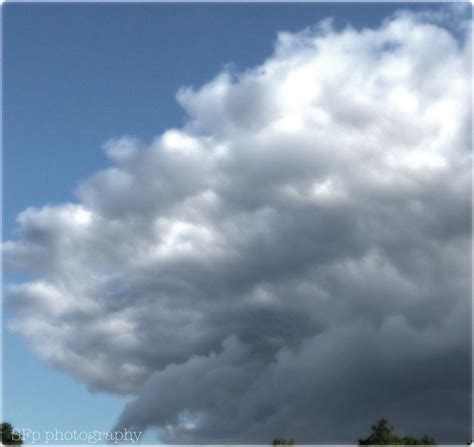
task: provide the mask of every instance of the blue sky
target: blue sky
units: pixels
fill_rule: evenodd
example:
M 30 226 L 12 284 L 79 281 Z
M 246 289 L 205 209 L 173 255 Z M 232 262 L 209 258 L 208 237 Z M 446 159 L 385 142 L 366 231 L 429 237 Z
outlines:
M 394 11 L 401 8 L 399 4 L 73 4 L 21 4 L 5 3 L 3 9 L 3 102 L 4 117 L 3 132 L 4 193 L 3 220 L 4 240 L 13 236 L 16 215 L 27 207 L 75 201 L 74 191 L 80 181 L 108 164 L 101 147 L 109 139 L 129 135 L 148 141 L 168 128 L 183 125 L 186 116 L 174 98 L 180 86 L 199 86 L 208 81 L 227 64 L 233 64 L 239 71 L 257 65 L 270 55 L 278 31 L 298 31 L 328 16 L 335 16 L 337 25 L 349 23 L 356 28 L 375 26 Z M 109 429 L 117 419 L 125 399 L 100 393 L 88 393 L 83 385 L 41 363 L 20 338 L 5 331 L 3 369 L 3 418 L 18 426 L 40 430 L 80 428 L 88 430 Z M 406 5 L 402 8 L 419 9 L 440 7 L 427 4 Z

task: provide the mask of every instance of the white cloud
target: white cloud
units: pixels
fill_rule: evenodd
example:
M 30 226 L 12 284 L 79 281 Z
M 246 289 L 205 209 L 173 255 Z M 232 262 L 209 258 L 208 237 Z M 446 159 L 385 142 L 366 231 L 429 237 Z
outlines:
M 463 442 L 469 427 L 469 372 L 471 117 L 469 35 L 456 39 L 440 17 L 399 13 L 376 29 L 335 31 L 329 21 L 297 34 L 279 33 L 274 54 L 259 66 L 239 74 L 224 72 L 199 89 L 182 88 L 176 97 L 190 118 L 182 129 L 169 129 L 147 146 L 129 137 L 106 143 L 105 149 L 112 166 L 93 175 L 78 188 L 78 204 L 26 209 L 19 217 L 17 237 L 3 245 L 6 265 L 31 273 L 36 279 L 9 287 L 9 303 L 17 313 L 10 327 L 24 335 L 39 356 L 93 388 L 137 397 L 124 411 L 120 422 L 130 427 L 161 427 L 161 435 L 171 442 L 266 442 L 278 435 L 296 436 L 299 442 L 352 442 L 378 416 L 387 415 L 407 431 L 433 433 L 440 441 Z

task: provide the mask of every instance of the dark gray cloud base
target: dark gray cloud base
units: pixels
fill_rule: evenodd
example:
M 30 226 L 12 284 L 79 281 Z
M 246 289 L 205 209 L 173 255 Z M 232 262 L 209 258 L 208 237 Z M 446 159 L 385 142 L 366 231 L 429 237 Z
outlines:
M 469 27 L 461 27 L 465 37 L 457 40 L 436 15 L 399 13 L 375 29 L 335 31 L 328 20 L 298 34 L 279 33 L 274 54 L 259 66 L 239 74 L 224 72 L 199 89 L 183 88 L 176 97 L 190 118 L 184 129 L 170 129 L 147 145 L 126 136 L 105 145 L 112 167 L 94 174 L 77 189 L 78 202 L 26 210 L 18 217 L 18 235 L 2 247 L 7 267 L 29 273 L 32 281 L 8 286 L 8 303 L 16 314 L 9 327 L 23 335 L 42 359 L 86 384 L 89 388 L 132 396 L 116 425 L 158 431 L 161 439 L 171 443 L 267 443 L 275 436 L 293 436 L 301 443 L 347 443 L 356 441 L 378 417 L 387 416 L 403 433 L 435 435 L 439 442 L 452 443 L 470 440 L 471 358 L 471 159 L 470 44 Z

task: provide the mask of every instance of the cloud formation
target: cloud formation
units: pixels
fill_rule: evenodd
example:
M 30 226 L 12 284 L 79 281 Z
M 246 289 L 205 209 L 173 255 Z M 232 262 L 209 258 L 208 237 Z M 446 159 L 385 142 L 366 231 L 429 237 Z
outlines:
M 88 178 L 77 190 L 78 203 L 27 209 L 19 215 L 17 236 L 2 246 L 7 267 L 29 273 L 31 281 L 8 286 L 8 303 L 15 315 L 9 327 L 23 335 L 42 359 L 86 384 L 89 388 L 133 396 L 116 425 L 137 429 L 156 428 L 161 439 L 171 443 L 266 443 L 276 436 L 293 436 L 301 443 L 354 443 L 378 417 L 387 416 L 403 433 L 434 435 L 439 442 L 464 443 L 470 436 L 471 128 L 470 38 L 467 26 L 458 38 L 434 16 L 403 12 L 393 16 L 376 29 L 334 29 L 329 20 L 296 34 L 279 33 L 273 54 L 259 66 L 238 74 L 225 70 L 199 89 L 181 88 L 176 97 L 190 118 L 184 128 L 167 130 L 148 145 L 127 136 L 104 145 L 112 166 Z

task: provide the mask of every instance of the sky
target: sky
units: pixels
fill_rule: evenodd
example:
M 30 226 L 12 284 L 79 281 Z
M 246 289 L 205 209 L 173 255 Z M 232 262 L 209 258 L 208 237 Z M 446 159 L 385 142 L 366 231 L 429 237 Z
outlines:
M 301 443 L 350 443 L 365 435 L 374 420 L 386 415 L 401 432 L 434 435 L 439 442 L 462 443 L 471 438 L 470 403 L 470 185 L 471 179 L 470 40 L 466 32 L 470 9 L 440 4 L 6 4 L 3 9 L 3 245 L 5 294 L 3 352 L 3 418 L 20 427 L 38 430 L 66 429 L 104 430 L 126 426 L 148 431 L 146 439 L 174 443 L 267 443 L 275 436 L 291 436 Z

